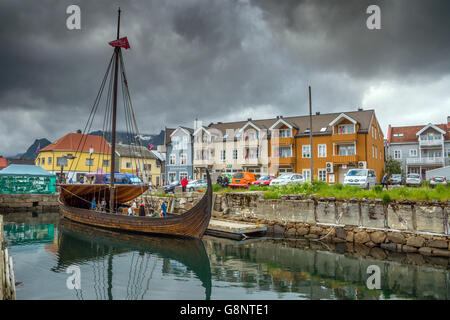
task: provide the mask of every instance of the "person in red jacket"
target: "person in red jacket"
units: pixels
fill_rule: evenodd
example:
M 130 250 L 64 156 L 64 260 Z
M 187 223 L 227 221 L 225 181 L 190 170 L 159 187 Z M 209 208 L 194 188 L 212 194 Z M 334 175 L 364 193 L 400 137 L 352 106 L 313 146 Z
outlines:
M 182 192 L 186 192 L 186 187 L 188 183 L 188 179 L 184 177 L 181 180 Z

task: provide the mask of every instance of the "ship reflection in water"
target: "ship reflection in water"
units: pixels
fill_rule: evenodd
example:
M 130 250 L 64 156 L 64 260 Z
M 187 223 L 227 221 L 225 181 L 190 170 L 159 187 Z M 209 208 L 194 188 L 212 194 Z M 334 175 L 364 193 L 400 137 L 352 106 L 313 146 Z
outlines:
M 411 264 L 406 255 L 393 259 L 389 258 L 377 259 L 330 251 L 320 244 L 305 243 L 301 241 L 254 240 L 243 242 L 207 237 L 202 240 L 195 240 L 147 236 L 114 232 L 78 224 L 62 219 L 57 215 L 42 214 L 33 218 L 12 214 L 5 217 L 5 232 L 15 264 L 16 281 L 24 283 L 17 287 L 17 299 L 28 299 L 207 299 L 450 299 L 450 271 L 442 259 L 440 267 L 436 266 Z M 381 290 L 369 290 L 366 285 L 369 265 L 378 265 L 381 271 Z M 71 274 L 67 273 L 67 269 L 74 266 L 80 268 L 81 289 L 68 289 L 66 283 Z

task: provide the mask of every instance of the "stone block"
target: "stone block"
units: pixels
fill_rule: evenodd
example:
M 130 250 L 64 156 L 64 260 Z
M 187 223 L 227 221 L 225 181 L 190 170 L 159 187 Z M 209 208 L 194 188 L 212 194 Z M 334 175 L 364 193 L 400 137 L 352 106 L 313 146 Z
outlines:
M 381 231 L 376 231 L 370 234 L 370 240 L 377 244 L 383 243 L 385 241 L 386 237 L 386 236 L 385 232 Z
M 384 204 L 380 201 L 361 201 L 361 222 L 362 226 L 370 228 L 385 228 L 385 219 Z
M 354 236 L 354 242 L 358 244 L 363 244 L 370 241 L 370 237 L 368 233 L 364 231 L 360 232 L 357 232 Z
M 415 247 L 407 245 L 403 245 L 402 248 L 402 252 L 411 253 L 417 252 L 419 250 Z
M 432 253 L 432 248 L 428 247 L 422 247 L 418 249 L 418 252 L 423 255 L 430 256 Z
M 428 241 L 427 244 L 428 247 L 438 248 L 447 249 L 449 244 L 448 243 L 447 241 L 443 240 L 439 240 L 433 239 Z
M 425 239 L 419 236 L 412 236 L 407 239 L 406 243 L 408 246 L 419 247 L 423 247 L 425 243 Z
M 360 225 L 359 202 L 355 202 L 351 201 L 353 202 L 336 202 L 337 217 L 338 219 L 337 223 L 342 224 L 348 226 L 358 226 Z
M 432 255 L 435 256 L 445 257 L 450 258 L 450 251 L 448 250 L 436 249 L 432 249 Z
M 406 240 L 403 234 L 402 234 L 398 232 L 391 232 L 387 234 L 387 237 L 388 241 L 398 244 L 406 244 Z
M 316 210 L 317 222 L 322 223 L 336 224 L 335 202 L 333 201 L 318 201 L 316 208 Z
M 389 205 L 387 209 L 387 224 L 390 229 L 399 230 L 414 231 L 413 216 L 413 210 L 412 205 L 406 205 L 398 204 L 394 202 Z
M 444 211 L 442 207 L 434 206 L 415 206 L 416 221 L 417 231 L 424 232 L 430 232 L 435 233 L 444 234 L 445 230 L 445 226 Z

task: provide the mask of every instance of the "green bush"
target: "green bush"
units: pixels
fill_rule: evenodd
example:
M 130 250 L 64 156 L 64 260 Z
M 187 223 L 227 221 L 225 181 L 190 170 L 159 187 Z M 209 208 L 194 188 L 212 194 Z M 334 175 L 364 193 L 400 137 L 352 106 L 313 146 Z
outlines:
M 218 191 L 223 189 L 221 185 L 217 184 L 213 184 L 212 187 L 213 192 L 218 192 Z
M 264 199 L 279 199 L 281 198 L 280 194 L 274 191 L 266 191 L 264 195 Z
M 384 204 L 388 204 L 391 200 L 391 198 L 388 193 L 384 193 L 386 194 L 383 194 L 382 199 L 382 201 Z
M 373 192 L 377 193 L 381 193 L 383 191 L 383 187 L 380 185 L 375 185 L 372 189 Z

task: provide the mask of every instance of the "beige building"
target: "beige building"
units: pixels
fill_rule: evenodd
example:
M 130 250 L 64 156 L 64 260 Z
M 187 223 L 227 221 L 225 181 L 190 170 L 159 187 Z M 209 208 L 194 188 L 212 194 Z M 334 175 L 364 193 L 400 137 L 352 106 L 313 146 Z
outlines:
M 130 173 L 137 174 L 142 181 L 147 182 L 151 182 L 153 186 L 161 185 L 162 181 L 161 178 L 161 161 L 154 153 L 147 148 L 143 146 L 116 144 L 116 163 L 115 165 L 121 173 Z

